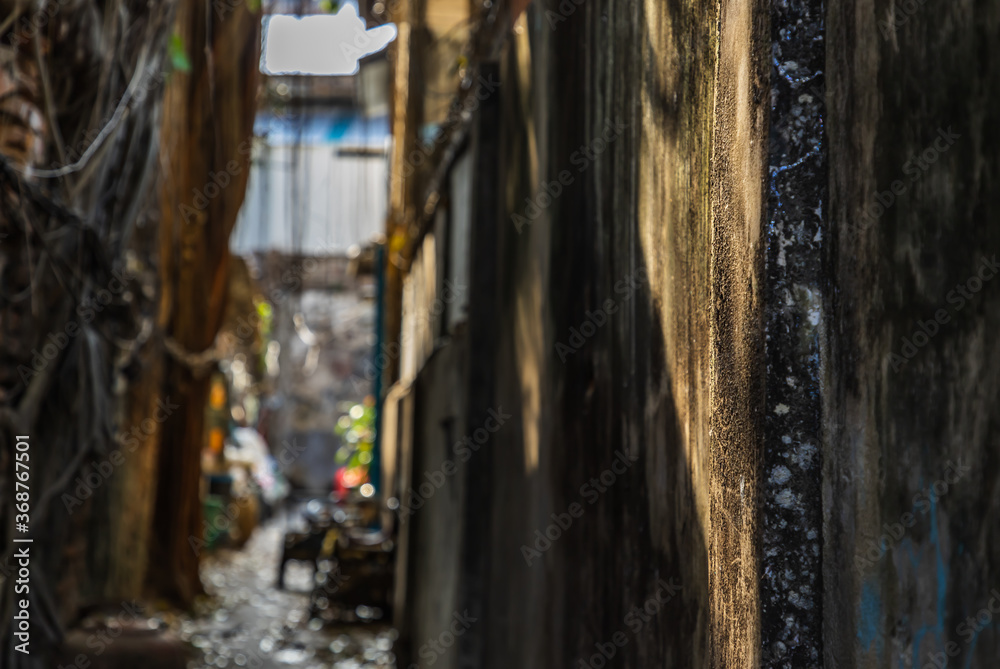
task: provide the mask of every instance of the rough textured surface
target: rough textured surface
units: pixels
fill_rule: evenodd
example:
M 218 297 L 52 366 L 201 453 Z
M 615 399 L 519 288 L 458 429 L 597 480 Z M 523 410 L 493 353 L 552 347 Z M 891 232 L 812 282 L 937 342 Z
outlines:
M 719 47 L 713 127 L 711 253 L 711 387 L 708 407 L 711 417 L 711 499 L 710 596 L 712 616 L 712 667 L 756 667 L 760 664 L 761 624 L 760 550 L 761 502 L 760 466 L 764 396 L 763 327 L 763 236 L 767 111 L 767 12 L 765 2 L 721 2 Z M 692 345 L 677 341 L 678 348 Z
M 260 48 L 260 8 L 241 4 L 219 21 L 207 22 L 204 17 L 208 3 L 198 0 L 179 2 L 174 31 L 184 44 L 205 45 L 191 54 L 191 71 L 171 78 L 165 93 L 160 143 L 170 151 L 164 156 L 162 177 L 158 185 L 160 201 L 160 306 L 157 324 L 181 352 L 196 356 L 212 348 L 224 317 L 228 291 L 229 237 L 244 197 L 249 170 Z M 154 514 L 151 554 L 157 554 L 157 569 L 148 574 L 151 586 L 158 594 L 187 605 L 203 590 L 198 573 L 198 560 L 187 539 L 200 535 L 203 521 L 200 501 L 201 471 L 190 463 L 198 461 L 204 441 L 205 411 L 209 395 L 209 378 L 182 356 L 172 353 L 165 364 L 163 393 L 181 406 L 161 427 L 157 498 Z M 221 169 L 232 175 L 232 182 L 202 209 L 189 194 L 200 192 Z
M 765 306 L 766 390 L 761 479 L 762 488 L 761 583 L 764 667 L 820 667 L 822 646 L 821 537 L 821 467 L 823 376 L 826 362 L 824 346 L 830 283 L 823 259 L 829 233 L 826 225 L 827 187 L 824 86 L 825 37 L 823 3 L 817 0 L 786 0 L 771 2 L 770 125 L 764 295 Z
M 462 550 L 422 543 L 462 517 L 456 509 L 432 499 L 410 529 L 427 552 L 412 567 L 408 661 L 421 661 L 419 649 L 453 609 L 465 610 L 471 592 L 481 593 L 482 620 L 459 640 L 462 652 L 435 659 L 434 667 L 530 667 L 602 664 L 599 650 L 622 633 L 610 666 L 649 667 L 757 666 L 760 654 L 757 484 L 763 408 L 763 344 L 760 285 L 765 194 L 768 12 L 761 2 L 627 3 L 593 0 L 561 18 L 557 2 L 531 8 L 509 37 L 500 65 L 499 188 L 496 241 L 472 248 L 472 257 L 492 251 L 499 263 L 492 337 L 451 343 L 469 347 L 470 373 L 486 356 L 495 361 L 491 390 L 457 384 L 470 406 L 449 408 L 456 427 L 491 399 L 514 417 L 450 484 L 469 505 L 485 498 L 466 478 L 482 463 L 491 486 L 485 508 L 464 510 L 480 527 L 464 523 L 461 545 L 487 555 L 488 571 L 478 584 L 469 579 L 471 564 L 462 563 L 459 590 L 441 581 Z M 443 351 L 428 364 L 417 385 L 416 461 L 436 457 L 444 407 L 443 365 Z M 538 197 L 564 170 L 572 177 L 548 202 Z M 529 200 L 540 204 L 538 214 L 519 230 L 510 215 L 526 213 Z M 608 484 L 619 451 L 637 458 Z M 554 525 L 575 502 L 584 512 L 566 528 Z M 425 464 L 416 464 L 414 482 L 422 481 Z M 613 312 L 593 318 L 610 301 Z
M 437 520 L 465 518 L 459 545 L 409 574 L 420 614 L 443 624 L 448 609 L 478 601 L 484 614 L 447 666 L 478 667 L 924 667 L 952 652 L 948 666 L 994 667 L 1000 650 L 992 624 L 962 627 L 990 603 L 1000 548 L 989 521 L 998 511 L 997 412 L 1000 356 L 990 345 L 1000 320 L 1000 300 L 984 262 L 1000 249 L 999 133 L 1000 59 L 991 57 L 1000 11 L 981 2 L 938 6 L 865 0 L 682 1 L 634 3 L 589 0 L 568 13 L 553 1 L 531 7 L 509 36 L 500 65 L 499 175 L 478 179 L 477 201 L 491 203 L 498 183 L 494 333 L 463 344 L 481 385 L 453 412 L 472 417 L 491 399 L 514 415 L 475 468 L 488 493 L 465 480 L 464 511 L 429 511 Z M 428 365 L 416 393 L 441 393 L 441 356 Z M 619 451 L 634 454 L 635 462 L 598 487 Z M 460 564 L 461 572 L 441 590 L 440 564 Z M 610 125 L 614 136 L 584 161 L 580 157 Z M 417 414 L 418 432 L 441 419 L 436 411 Z M 664 602 L 656 598 L 670 578 L 682 586 Z M 444 600 L 429 598 L 421 579 L 448 594 Z M 565 169 L 570 177 L 553 196 L 551 185 Z M 564 515 L 576 502 L 583 511 L 567 525 Z M 599 653 L 621 631 L 611 659 Z M 480 550 L 487 565 L 459 561 Z M 492 234 L 472 257 L 491 252 Z M 651 612 L 638 625 L 635 606 Z
M 831 330 L 827 438 L 824 456 L 824 624 L 826 667 L 921 667 L 946 660 L 948 667 L 994 667 L 1000 654 L 996 620 L 965 624 L 988 605 L 1000 580 L 1000 537 L 998 533 L 1000 357 L 996 334 L 1000 325 L 1000 285 L 975 276 L 982 260 L 1000 251 L 1000 59 L 997 55 L 1000 9 L 995 3 L 897 3 L 867 0 L 834 0 L 829 3 L 827 67 L 833 275 L 837 283 Z M 961 475 L 948 469 L 950 461 L 971 467 Z M 930 323 L 938 313 L 947 319 L 943 324 Z M 949 129 L 959 137 L 943 138 Z

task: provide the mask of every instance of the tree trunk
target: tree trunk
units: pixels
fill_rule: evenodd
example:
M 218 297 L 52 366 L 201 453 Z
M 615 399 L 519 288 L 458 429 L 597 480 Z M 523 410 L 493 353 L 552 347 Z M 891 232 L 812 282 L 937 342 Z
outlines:
M 150 575 L 153 586 L 161 594 L 181 604 L 189 604 L 201 590 L 194 539 L 202 540 L 202 513 L 199 494 L 208 372 L 214 361 L 215 340 L 221 326 L 227 294 L 230 234 L 243 198 L 248 175 L 255 106 L 260 43 L 260 17 L 245 2 L 210 3 L 205 0 L 181 0 L 174 29 L 190 59 L 190 72 L 173 78 L 165 95 L 162 135 L 164 177 L 162 182 L 161 261 L 162 293 L 160 319 L 168 335 L 167 344 L 171 354 L 166 363 L 164 397 L 180 407 L 163 425 L 153 544 L 155 558 L 162 568 Z

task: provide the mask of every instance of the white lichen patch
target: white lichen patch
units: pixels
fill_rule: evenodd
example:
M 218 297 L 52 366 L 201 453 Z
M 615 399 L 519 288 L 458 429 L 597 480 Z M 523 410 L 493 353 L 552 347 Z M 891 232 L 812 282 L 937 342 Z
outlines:
M 795 298 L 801 304 L 806 318 L 808 322 L 812 327 L 816 327 L 820 321 L 822 313 L 822 303 L 819 296 L 820 292 L 808 286 L 797 284 L 795 287 Z
M 797 465 L 803 469 L 809 469 L 812 465 L 817 451 L 816 447 L 808 443 L 802 443 L 792 450 L 791 457 L 792 463 Z
M 784 233 L 784 225 L 778 225 L 777 228 L 778 235 L 777 244 L 779 250 L 777 260 L 777 264 L 782 267 L 786 267 L 786 255 L 785 248 L 794 244 L 796 239 L 792 238 L 786 237 Z
M 776 502 L 782 507 L 788 509 L 793 509 L 797 500 L 791 490 L 786 488 L 778 493 L 775 498 Z
M 791 477 L 791 471 L 783 465 L 779 465 L 774 467 L 771 474 L 771 482 L 780 485 L 785 484 Z
M 792 591 L 788 598 L 790 603 L 799 608 L 808 610 L 812 608 L 813 604 L 811 600 L 805 597 L 801 596 L 798 592 Z
M 789 411 L 789 407 L 785 404 L 781 403 L 776 406 L 774 410 L 775 414 L 780 415 L 786 415 Z

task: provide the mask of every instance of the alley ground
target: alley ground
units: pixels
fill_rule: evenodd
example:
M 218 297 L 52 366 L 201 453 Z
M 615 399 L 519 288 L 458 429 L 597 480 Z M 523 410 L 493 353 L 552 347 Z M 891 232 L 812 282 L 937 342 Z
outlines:
M 199 650 L 201 657 L 188 663 L 189 669 L 203 669 L 228 667 L 328 669 L 395 668 L 395 659 L 392 648 L 397 633 L 383 625 L 355 625 L 331 628 L 307 619 L 309 587 L 313 571 L 305 564 L 289 563 L 286 574 L 286 591 L 275 587 L 285 521 L 277 520 L 260 527 L 241 550 L 224 550 L 206 558 L 202 567 L 202 578 L 209 596 L 197 603 L 195 616 L 164 615 L 166 621 L 178 636 Z

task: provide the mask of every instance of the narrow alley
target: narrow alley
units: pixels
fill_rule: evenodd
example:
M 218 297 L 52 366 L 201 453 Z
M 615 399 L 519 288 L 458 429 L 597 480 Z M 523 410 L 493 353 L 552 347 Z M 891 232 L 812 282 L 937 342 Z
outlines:
M 1000 663 L 1000 285 L 1000 1 L 919 0 L 0 0 L 0 669 L 996 669 Z

